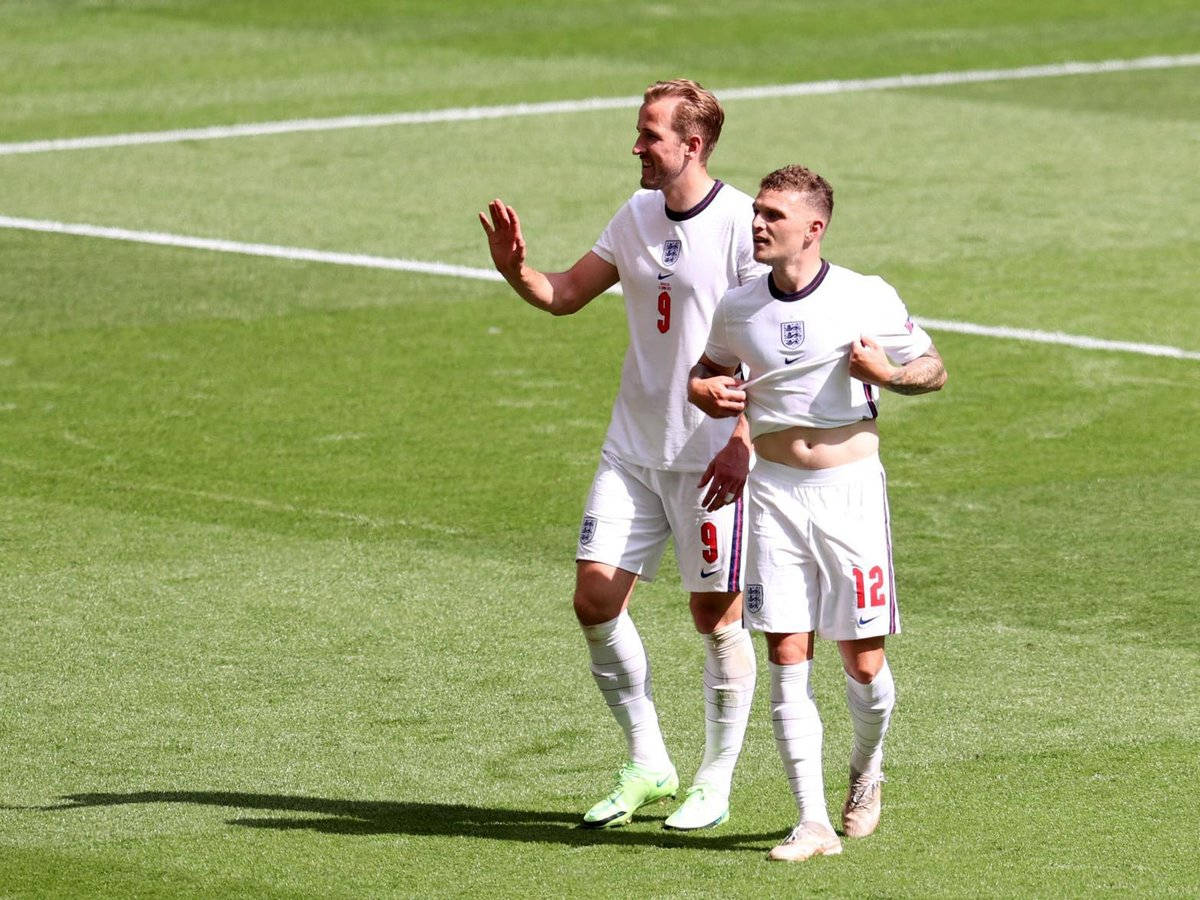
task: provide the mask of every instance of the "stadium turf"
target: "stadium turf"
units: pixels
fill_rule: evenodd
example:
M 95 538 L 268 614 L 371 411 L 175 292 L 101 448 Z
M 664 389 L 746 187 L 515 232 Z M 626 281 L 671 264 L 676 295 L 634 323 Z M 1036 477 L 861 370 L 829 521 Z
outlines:
M 898 688 L 881 830 L 837 857 L 789 867 L 763 861 L 795 815 L 770 732 L 763 677 L 725 826 L 698 835 L 662 832 L 663 805 L 614 833 L 576 830 L 579 814 L 608 789 L 624 751 L 591 681 L 570 604 L 575 527 L 607 421 L 626 336 L 620 300 L 606 296 L 567 320 L 538 315 L 496 282 L 0 228 L 0 895 L 178 896 L 1063 896 L 1194 895 L 1200 662 L 1195 590 L 1200 323 L 1193 302 L 1200 210 L 1194 150 L 1200 137 L 1200 68 L 1171 68 L 731 101 L 712 173 L 746 190 L 776 165 L 801 161 L 828 175 L 838 195 L 828 257 L 890 279 L 918 318 L 1182 348 L 1178 358 L 931 329 L 951 375 L 942 394 L 885 398 L 881 415 L 905 633 L 888 645 Z M 715 89 L 1196 53 L 1200 20 L 1191 3 L 629 3 L 125 2 L 50 4 L 0 0 L 0 143 L 359 114 L 638 95 L 651 79 L 687 74 Z M 535 266 L 564 268 L 585 250 L 636 182 L 633 108 L 0 155 L 0 215 L 488 268 L 476 211 L 501 195 L 522 213 Z M 669 559 L 632 607 L 650 652 L 664 732 L 685 783 L 701 757 L 701 657 Z M 830 807 L 841 806 L 850 733 L 835 653 L 817 648 Z

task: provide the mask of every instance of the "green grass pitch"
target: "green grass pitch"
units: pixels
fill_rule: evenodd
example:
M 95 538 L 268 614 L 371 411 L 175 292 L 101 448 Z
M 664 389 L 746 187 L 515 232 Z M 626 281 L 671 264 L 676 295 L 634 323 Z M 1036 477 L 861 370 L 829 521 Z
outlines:
M 799 867 L 764 862 L 794 814 L 759 690 L 726 826 L 699 835 L 662 832 L 663 806 L 608 834 L 573 827 L 622 763 L 623 745 L 591 682 L 570 604 L 575 527 L 606 425 L 626 336 L 620 301 L 605 297 L 563 321 L 540 315 L 491 282 L 0 229 L 0 896 L 1014 897 L 1200 895 L 1195 771 L 1200 757 L 1200 638 L 1196 594 L 1200 500 L 1200 361 L 933 331 L 951 374 L 945 392 L 928 398 L 885 397 L 882 421 L 906 633 L 888 645 L 901 696 L 889 742 L 884 821 L 877 835 Z M 202 2 L 191 0 L 0 1 L 0 143 L 330 116 L 637 95 L 649 80 L 686 74 L 716 88 L 1188 54 L 1200 51 L 1200 15 L 1191 1 L 701 2 Z M 893 281 L 915 316 L 1200 349 L 1194 291 L 1200 247 L 1200 68 L 1193 67 L 730 102 L 712 173 L 746 190 L 778 164 L 803 161 L 829 177 L 838 193 L 828 257 Z M 535 266 L 560 269 L 582 254 L 637 181 L 632 109 L 0 156 L 0 215 L 488 267 L 477 211 L 501 195 L 522 213 Z M 633 610 L 650 652 L 664 731 L 685 782 L 701 757 L 700 650 L 669 558 L 658 582 L 640 587 Z M 823 644 L 816 655 L 830 806 L 841 806 L 849 732 L 836 655 Z

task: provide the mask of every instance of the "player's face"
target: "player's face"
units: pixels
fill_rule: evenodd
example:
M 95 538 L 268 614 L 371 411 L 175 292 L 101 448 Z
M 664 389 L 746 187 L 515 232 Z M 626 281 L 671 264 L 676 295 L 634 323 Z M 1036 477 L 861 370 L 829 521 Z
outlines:
M 672 115 L 679 98 L 665 98 L 643 105 L 640 109 L 637 126 L 637 138 L 631 151 L 641 159 L 641 188 L 662 190 L 682 174 L 687 164 L 687 144 L 672 127 Z
M 825 224 L 823 220 L 804 194 L 798 191 L 761 191 L 755 199 L 752 231 L 755 259 L 760 262 L 770 264 L 792 258 L 804 250 L 815 240 L 819 239 Z

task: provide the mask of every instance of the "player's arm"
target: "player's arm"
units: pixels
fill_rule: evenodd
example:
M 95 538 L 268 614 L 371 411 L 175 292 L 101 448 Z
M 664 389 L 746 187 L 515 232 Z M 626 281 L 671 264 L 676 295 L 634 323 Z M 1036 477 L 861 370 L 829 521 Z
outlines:
M 717 418 L 726 418 L 740 415 L 745 408 L 746 400 L 746 393 L 737 386 L 741 383 L 732 375 L 737 369 L 733 366 L 720 366 L 703 354 L 697 364 L 689 371 L 688 388 L 688 401 L 708 415 Z
M 865 336 L 851 345 L 850 362 L 850 374 L 861 381 L 879 386 L 901 394 L 915 395 L 939 390 L 946 383 L 947 375 L 943 361 L 935 346 L 931 343 L 926 353 L 898 367 L 890 361 L 882 347 L 869 337 Z
M 737 368 L 719 366 L 704 354 L 689 373 L 688 400 L 710 416 L 721 418 L 737 415 L 738 419 L 729 441 L 710 461 L 697 486 L 702 489 L 707 485 L 708 489 L 701 502 L 705 509 L 714 511 L 740 496 L 749 472 L 751 444 L 748 422 L 741 412 L 745 406 L 745 392 L 739 388 L 740 381 L 732 375 Z
M 488 239 L 489 249 L 495 266 L 518 295 L 531 305 L 555 315 L 566 315 L 576 312 L 618 281 L 618 272 L 615 266 L 590 251 L 582 257 L 566 272 L 544 273 L 526 265 L 526 248 L 518 216 L 513 208 L 496 199 L 489 204 L 488 216 L 479 212 L 480 220 Z
M 726 445 L 711 460 L 697 486 L 702 489 L 708 484 L 708 489 L 701 502 L 707 510 L 714 511 L 736 499 L 741 494 L 749 473 L 752 446 L 748 422 L 743 414 L 739 416 L 732 435 Z

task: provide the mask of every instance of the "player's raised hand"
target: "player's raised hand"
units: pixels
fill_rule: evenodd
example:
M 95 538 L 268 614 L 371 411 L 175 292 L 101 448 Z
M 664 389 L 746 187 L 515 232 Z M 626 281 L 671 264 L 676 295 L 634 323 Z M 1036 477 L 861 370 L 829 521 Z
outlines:
M 526 257 L 526 248 L 518 216 L 513 208 L 505 204 L 499 199 L 494 199 L 489 205 L 488 210 L 491 220 L 481 212 L 479 218 L 487 237 L 493 262 L 498 271 L 511 281 L 519 276 Z
M 882 347 L 871 338 L 864 336 L 851 344 L 849 363 L 849 370 L 852 377 L 867 383 L 882 386 L 887 384 L 897 368 L 891 363 Z

